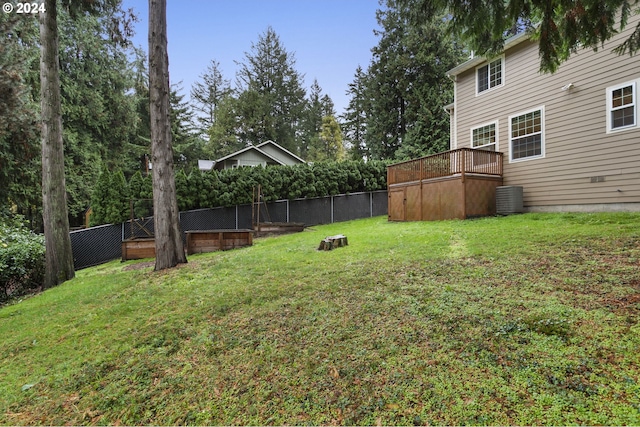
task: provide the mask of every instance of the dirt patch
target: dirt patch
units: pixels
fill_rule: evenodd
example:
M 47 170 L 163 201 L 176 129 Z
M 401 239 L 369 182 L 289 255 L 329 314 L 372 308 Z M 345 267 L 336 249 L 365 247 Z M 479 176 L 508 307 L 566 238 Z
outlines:
M 154 267 L 155 265 L 155 261 L 148 261 L 146 262 L 141 262 L 133 264 L 128 265 L 123 268 L 124 271 L 140 270 L 149 267 Z
M 631 294 L 626 296 L 617 298 L 608 298 L 603 300 L 602 302 L 604 306 L 612 309 L 615 311 L 636 312 L 640 311 L 640 294 Z

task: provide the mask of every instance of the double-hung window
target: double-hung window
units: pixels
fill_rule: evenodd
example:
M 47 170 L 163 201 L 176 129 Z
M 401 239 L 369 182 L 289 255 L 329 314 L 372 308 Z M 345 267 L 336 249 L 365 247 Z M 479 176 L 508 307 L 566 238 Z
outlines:
M 499 86 L 503 85 L 503 74 L 504 56 L 479 67 L 476 70 L 477 94 L 481 93 Z
M 544 157 L 544 107 L 539 108 L 509 117 L 509 141 L 510 145 L 509 149 L 511 161 L 518 161 Z
M 607 88 L 607 132 L 617 131 L 629 128 L 633 128 L 637 126 L 637 122 L 636 81 Z
M 496 151 L 497 134 L 496 131 L 497 123 L 495 122 L 486 125 L 471 129 L 471 146 L 474 148 L 480 149 L 488 151 Z
M 488 123 L 488 124 L 471 129 L 471 147 L 480 151 L 473 153 L 473 162 L 474 166 L 483 165 L 494 161 L 494 157 L 488 153 L 484 153 L 484 151 L 497 151 L 497 130 L 498 122 Z

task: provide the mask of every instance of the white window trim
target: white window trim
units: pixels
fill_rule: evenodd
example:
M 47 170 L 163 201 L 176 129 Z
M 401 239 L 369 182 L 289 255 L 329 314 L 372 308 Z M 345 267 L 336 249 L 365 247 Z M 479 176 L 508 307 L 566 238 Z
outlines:
M 495 127 L 495 152 L 499 152 L 499 120 L 489 122 L 470 128 L 470 144 L 469 146 L 473 149 L 481 149 L 481 148 L 492 144 L 486 144 L 482 146 L 474 147 L 473 144 L 473 131 L 487 126 L 494 125 Z
M 638 109 L 638 99 L 637 92 L 640 80 L 640 79 L 638 79 L 611 86 L 606 88 L 606 134 L 612 133 L 623 132 L 629 130 L 639 128 L 638 120 L 639 116 Z M 635 124 L 617 128 L 612 128 L 612 122 L 611 118 L 612 108 L 612 91 L 628 86 L 633 86 L 633 91 L 634 123 Z
M 508 118 L 508 124 L 509 132 L 508 136 L 509 154 L 509 163 L 516 163 L 523 162 L 545 158 L 546 154 L 545 131 L 545 106 L 543 105 L 538 107 L 534 108 L 511 115 Z M 512 119 L 536 111 L 541 111 L 541 154 L 536 156 L 532 156 L 518 159 L 513 159 L 512 146 Z
M 505 70 L 505 58 L 504 54 L 500 55 L 500 56 L 487 61 L 480 65 L 475 68 L 475 95 L 476 97 L 493 91 L 498 89 L 505 85 L 505 79 L 506 75 Z M 501 61 L 501 82 L 500 84 L 480 92 L 478 90 L 478 69 L 486 66 L 499 60 Z

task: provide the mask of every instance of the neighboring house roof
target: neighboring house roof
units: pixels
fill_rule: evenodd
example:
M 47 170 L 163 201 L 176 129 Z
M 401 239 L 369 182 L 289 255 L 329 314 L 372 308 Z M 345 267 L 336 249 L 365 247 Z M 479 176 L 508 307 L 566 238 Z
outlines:
M 306 161 L 301 158 L 297 156 L 293 153 L 274 142 L 270 140 L 264 142 L 257 145 L 256 148 L 260 149 L 263 151 L 271 152 L 275 154 L 274 151 L 275 149 L 275 152 L 279 151 L 279 154 L 283 154 L 291 158 L 300 163 L 306 163 Z M 278 157 L 277 153 L 274 157 Z
M 218 159 L 216 161 L 206 160 L 199 160 L 199 169 L 204 170 L 202 166 L 212 164 L 208 169 L 214 168 L 218 169 L 225 168 L 225 161 L 244 157 L 251 152 L 262 158 L 268 163 L 273 163 L 279 165 L 288 165 L 302 163 L 306 163 L 304 160 L 272 141 L 268 140 L 257 145 L 250 145 L 240 150 Z
M 449 76 L 456 76 L 485 62 L 487 58 L 483 56 L 478 56 L 472 58 L 465 62 L 448 71 L 447 74 Z M 531 34 L 527 32 L 523 32 L 511 37 L 505 41 L 503 51 L 504 51 L 521 43 L 530 39 L 531 38 Z
M 198 160 L 198 168 L 201 170 L 209 170 L 213 169 L 215 164 L 216 164 L 216 161 L 212 160 Z

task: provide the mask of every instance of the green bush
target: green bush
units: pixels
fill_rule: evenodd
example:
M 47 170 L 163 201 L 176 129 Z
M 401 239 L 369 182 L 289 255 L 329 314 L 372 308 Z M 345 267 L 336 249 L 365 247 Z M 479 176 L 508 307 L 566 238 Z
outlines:
M 35 234 L 26 228 L 19 219 L 11 219 L 0 217 L 0 301 L 5 301 L 11 298 L 28 293 L 41 287 L 44 278 L 45 262 L 45 249 L 43 236 Z
M 194 170 L 188 175 L 183 171 L 178 171 L 175 178 L 178 203 L 180 211 L 194 209 L 225 207 L 252 203 L 254 190 L 259 184 L 262 189 L 263 200 L 268 202 L 289 199 L 323 197 L 333 195 L 382 190 L 386 189 L 386 161 L 344 161 L 342 162 L 319 162 L 312 164 L 301 164 L 292 166 L 244 167 L 232 169 L 205 171 Z M 129 197 L 134 198 L 134 212 L 137 217 L 150 216 L 153 210 L 151 199 L 152 195 L 151 176 L 143 177 L 139 172 L 133 175 L 127 185 L 122 180 L 122 173 L 118 171 L 112 173 L 105 169 L 94 189 L 92 204 L 93 209 L 92 224 L 115 223 L 128 219 L 129 206 L 125 199 Z

